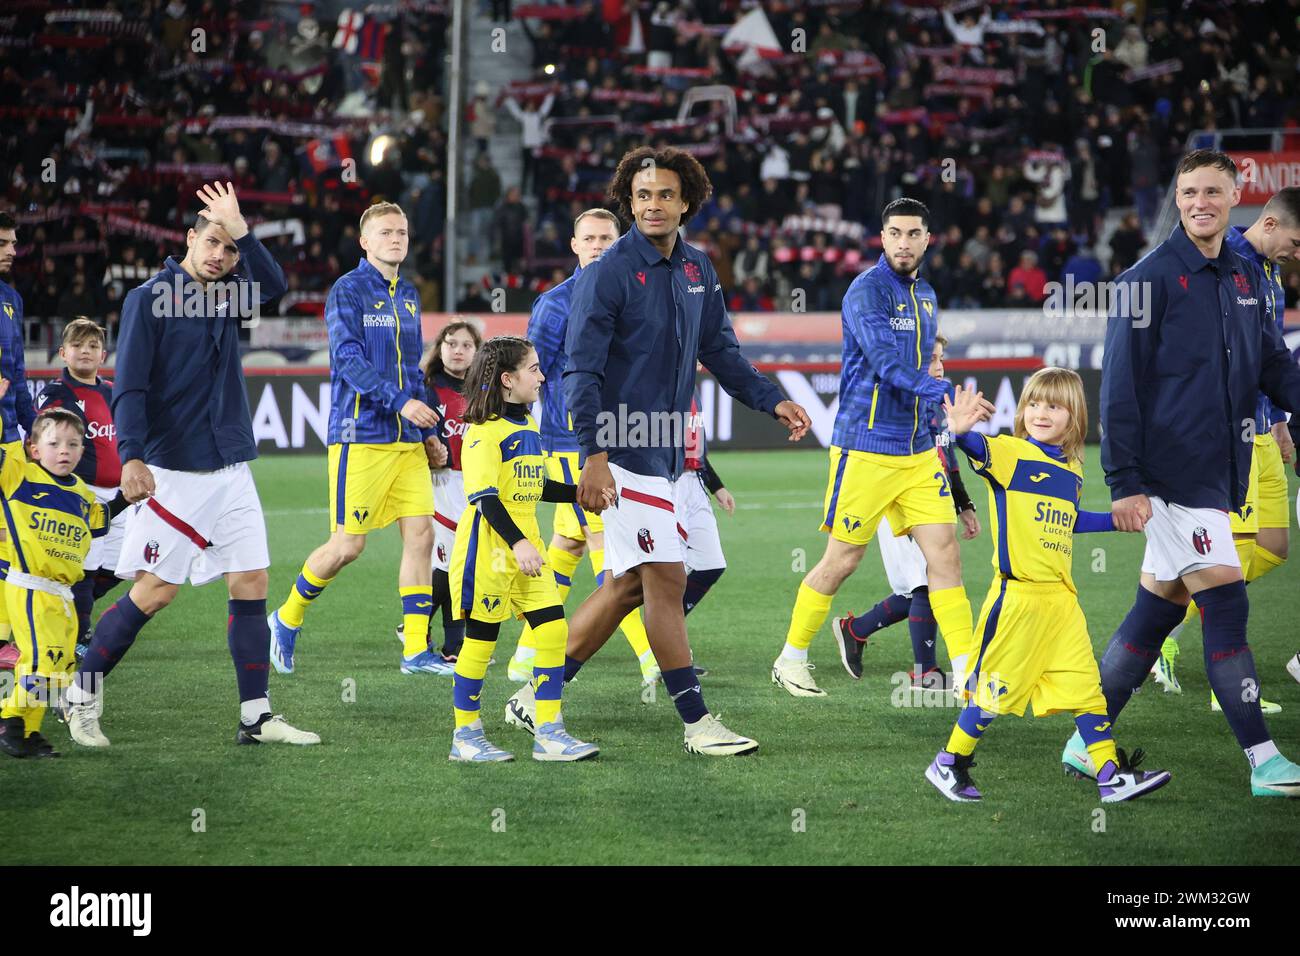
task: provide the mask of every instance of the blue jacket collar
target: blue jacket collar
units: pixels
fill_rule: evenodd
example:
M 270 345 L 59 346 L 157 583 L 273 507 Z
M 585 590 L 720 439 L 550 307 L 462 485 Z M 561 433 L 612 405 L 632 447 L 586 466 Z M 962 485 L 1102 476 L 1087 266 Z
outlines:
M 1212 260 L 1205 256 L 1186 233 L 1180 221 L 1171 234 L 1169 240 L 1178 256 L 1192 273 L 1216 263 L 1224 271 L 1232 271 L 1233 265 L 1232 258 L 1235 254 L 1231 248 L 1226 236 L 1221 244 L 1219 256 Z
M 382 283 L 386 286 L 395 286 L 401 282 L 402 278 L 399 271 L 394 281 L 386 279 L 380 271 L 364 257 L 361 257 L 358 268 L 364 271 L 374 279 Z
M 911 286 L 920 279 L 919 271 L 910 278 L 900 274 L 895 271 L 883 251 L 878 261 L 882 268 L 897 282 L 906 287 Z
M 680 234 L 675 239 L 673 250 L 669 256 L 662 255 L 659 251 L 639 230 L 634 223 L 626 235 L 627 242 L 646 265 L 653 265 L 665 260 L 670 261 L 677 253 L 682 245 Z
M 1238 226 L 1232 226 L 1225 236 L 1225 244 L 1230 246 L 1234 252 L 1262 266 L 1266 258 L 1256 249 L 1245 236 L 1246 227 Z
M 1041 442 L 1027 435 L 1025 439 L 1042 451 L 1051 458 L 1064 462 L 1066 458 L 1060 446 Z

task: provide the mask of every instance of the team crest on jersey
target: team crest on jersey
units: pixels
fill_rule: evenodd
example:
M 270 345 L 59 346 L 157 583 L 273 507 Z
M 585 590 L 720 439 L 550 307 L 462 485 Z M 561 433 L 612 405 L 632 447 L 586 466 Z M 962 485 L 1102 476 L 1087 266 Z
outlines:
M 928 317 L 932 317 L 933 313 L 933 307 L 932 303 L 928 300 L 922 300 L 921 303 Z
M 1242 273 L 1234 271 L 1232 274 L 1233 279 L 1238 291 L 1245 295 L 1249 295 L 1252 291 L 1247 277 Z
M 414 302 L 408 299 L 409 300 L 404 300 L 404 305 L 408 312 L 413 318 L 416 314 L 416 306 Z
M 695 263 L 688 261 L 684 261 L 683 266 L 684 275 L 688 283 L 700 283 L 703 281 L 701 268 Z
M 501 600 L 499 596 L 491 595 L 484 595 L 481 602 L 487 612 L 492 612 L 500 606 Z
M 1204 527 L 1198 527 L 1193 531 L 1192 538 L 1192 543 L 1199 555 L 1205 555 L 1209 553 L 1212 543 L 1207 531 Z
M 637 535 L 637 541 L 640 548 L 646 553 L 652 553 L 654 548 L 654 542 L 649 530 L 645 528 L 639 528 Z
M 160 547 L 158 542 L 152 540 L 146 543 L 143 552 L 143 557 L 146 563 L 151 564 L 156 563 L 160 556 Z
M 14 315 L 14 309 L 12 305 L 8 303 L 4 304 L 4 310 L 8 318 L 13 319 Z
M 994 677 L 987 681 L 986 686 L 990 695 L 996 699 L 1007 694 L 1009 690 L 1007 683 L 999 678 Z
M 352 512 L 352 514 L 358 524 L 364 523 L 368 517 L 369 513 L 368 509 L 358 508 Z

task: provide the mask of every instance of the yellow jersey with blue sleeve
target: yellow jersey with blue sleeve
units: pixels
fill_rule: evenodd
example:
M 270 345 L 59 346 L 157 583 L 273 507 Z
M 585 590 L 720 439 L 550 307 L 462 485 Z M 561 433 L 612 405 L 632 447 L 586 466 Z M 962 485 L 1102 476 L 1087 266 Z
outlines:
M 959 437 L 958 444 L 969 457 L 973 470 L 989 483 L 989 513 L 993 539 L 993 565 L 998 574 L 1018 581 L 1062 584 L 1074 593 L 1076 589 L 1071 575 L 1072 545 L 1083 479 L 1081 463 L 1067 460 L 1059 447 L 1007 435 L 987 437 L 973 432 Z
M 13 570 L 68 586 L 84 578 L 84 562 L 92 538 L 107 534 L 112 519 L 108 507 L 97 502 L 94 494 L 82 479 L 74 475 L 62 477 L 53 475 L 36 462 L 29 462 L 12 450 L 12 445 L 0 448 L 0 503 L 10 544 Z
M 525 576 L 519 569 L 512 548 L 485 518 L 477 502 L 490 497 L 496 497 L 520 532 L 544 557 L 546 553 L 535 512 L 546 482 L 546 466 L 538 427 L 531 415 L 525 413 L 517 417 L 508 415 L 468 426 L 462 442 L 462 469 L 468 506 L 458 522 L 449 578 L 457 616 L 495 624 L 528 611 L 561 604 L 552 572 L 544 566 L 539 576 Z

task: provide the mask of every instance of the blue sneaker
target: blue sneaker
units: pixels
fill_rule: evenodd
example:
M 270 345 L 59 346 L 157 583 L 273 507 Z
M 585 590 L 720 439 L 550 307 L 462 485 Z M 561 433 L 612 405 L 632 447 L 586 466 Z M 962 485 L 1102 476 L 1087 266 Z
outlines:
M 477 720 L 474 724 L 457 729 L 454 733 L 448 760 L 460 762 L 503 762 L 513 760 L 513 754 L 496 747 L 486 739 L 481 720 Z
M 1251 775 L 1251 791 L 1253 796 L 1300 798 L 1300 767 L 1278 754 L 1254 769 Z
M 281 674 L 290 674 L 294 672 L 294 658 L 295 642 L 301 631 L 301 627 L 291 628 L 280 621 L 277 610 L 268 615 L 267 622 L 271 633 L 270 646 L 270 661 L 277 672 Z
M 600 752 L 596 745 L 578 740 L 568 734 L 562 722 L 556 721 L 536 727 L 533 759 L 540 761 L 576 761 L 594 757 Z
M 426 649 L 411 657 L 401 656 L 400 672 L 404 674 L 432 674 L 442 676 L 450 676 L 454 674 L 455 668 L 455 663 L 447 660 L 439 653 Z

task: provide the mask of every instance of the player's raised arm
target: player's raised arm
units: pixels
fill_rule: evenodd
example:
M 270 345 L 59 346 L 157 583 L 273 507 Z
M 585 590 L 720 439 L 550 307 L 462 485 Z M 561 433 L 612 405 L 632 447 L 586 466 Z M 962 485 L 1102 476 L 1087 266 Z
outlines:
M 265 303 L 282 295 L 287 291 L 287 282 L 282 269 L 268 250 L 251 232 L 241 213 L 232 183 L 213 183 L 196 190 L 196 196 L 206 204 L 200 214 L 226 231 L 235 243 L 240 255 L 240 273 L 254 283 L 260 303 Z M 236 309 L 229 314 L 236 315 Z
M 913 368 L 901 362 L 890 323 L 891 308 L 887 298 L 871 281 L 852 290 L 845 298 L 842 309 L 845 327 L 855 338 L 867 363 L 878 376 L 892 386 L 914 393 L 924 399 L 937 402 L 942 401 L 950 388 L 943 380 L 931 378 L 926 367 Z

